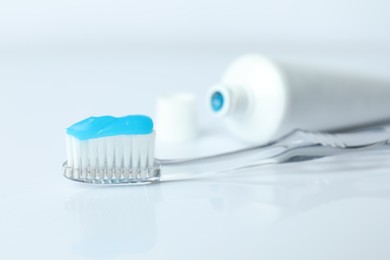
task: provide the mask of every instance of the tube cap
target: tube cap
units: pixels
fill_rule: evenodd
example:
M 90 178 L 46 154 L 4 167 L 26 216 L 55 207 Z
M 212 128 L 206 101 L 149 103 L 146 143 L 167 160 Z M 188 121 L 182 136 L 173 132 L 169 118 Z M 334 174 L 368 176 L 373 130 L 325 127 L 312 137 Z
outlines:
M 175 143 L 173 142 L 181 142 L 188 141 L 196 137 L 198 131 L 196 121 L 196 100 L 194 95 L 189 93 L 180 93 L 182 94 L 177 94 L 162 96 L 157 99 L 156 124 L 156 137 L 158 141 Z

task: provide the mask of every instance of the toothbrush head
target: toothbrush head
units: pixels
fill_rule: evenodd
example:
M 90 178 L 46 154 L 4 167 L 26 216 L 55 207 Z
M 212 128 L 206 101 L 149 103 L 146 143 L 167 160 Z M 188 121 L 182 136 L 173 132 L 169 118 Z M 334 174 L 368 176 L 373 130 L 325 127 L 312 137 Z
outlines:
M 153 122 L 148 116 L 134 115 L 118 118 L 109 116 L 97 117 L 91 117 L 77 123 L 68 128 L 66 133 L 67 155 L 67 160 L 64 164 L 64 176 L 69 179 L 86 183 L 107 184 L 136 183 L 150 183 L 159 181 L 160 175 L 160 167 L 155 163 L 154 156 L 155 134 L 153 130 Z

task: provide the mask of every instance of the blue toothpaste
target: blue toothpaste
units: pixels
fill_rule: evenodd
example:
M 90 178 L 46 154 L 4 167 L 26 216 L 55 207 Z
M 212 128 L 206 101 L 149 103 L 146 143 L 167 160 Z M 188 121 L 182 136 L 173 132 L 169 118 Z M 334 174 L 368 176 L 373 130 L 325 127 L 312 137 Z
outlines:
M 108 116 L 94 117 L 90 117 L 79 122 L 67 128 L 67 134 L 72 136 L 80 140 L 85 140 L 111 136 L 124 135 L 142 135 L 151 134 L 153 131 L 153 122 L 151 118 L 147 116 L 141 115 L 128 115 L 130 116 L 118 117 Z

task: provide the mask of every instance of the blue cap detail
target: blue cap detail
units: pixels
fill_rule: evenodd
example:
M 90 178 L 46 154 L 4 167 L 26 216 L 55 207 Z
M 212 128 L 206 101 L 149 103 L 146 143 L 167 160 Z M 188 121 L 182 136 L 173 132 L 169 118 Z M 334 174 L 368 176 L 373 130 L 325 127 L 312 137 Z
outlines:
M 142 135 L 149 134 L 153 132 L 153 122 L 151 118 L 147 116 L 141 115 L 128 115 L 130 116 L 118 117 L 108 116 L 94 117 L 90 117 L 79 122 L 67 128 L 67 134 L 71 135 L 80 140 L 85 140 L 97 138 L 113 136 L 120 135 Z
M 221 92 L 218 91 L 214 93 L 211 98 L 211 106 L 213 110 L 213 111 L 217 112 L 222 109 L 224 102 L 224 98 Z

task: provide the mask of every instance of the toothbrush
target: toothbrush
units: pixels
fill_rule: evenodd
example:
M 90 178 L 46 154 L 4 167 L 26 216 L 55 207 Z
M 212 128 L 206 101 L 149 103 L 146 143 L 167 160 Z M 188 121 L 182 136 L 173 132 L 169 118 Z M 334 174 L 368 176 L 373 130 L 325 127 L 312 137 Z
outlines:
M 369 128 L 358 132 L 339 134 L 332 134 L 299 130 L 295 130 L 280 138 L 265 145 L 253 146 L 241 150 L 210 156 L 189 159 L 163 160 L 155 158 L 154 153 L 155 133 L 153 129 L 153 122 L 151 118 L 141 115 L 133 115 L 119 118 L 108 116 L 88 118 L 73 125 L 67 129 L 66 137 L 67 149 L 67 160 L 64 164 L 64 176 L 74 181 L 97 184 L 152 183 L 162 181 L 174 180 L 197 176 L 223 172 L 244 168 L 272 164 L 302 161 L 340 154 L 358 151 L 374 151 L 390 148 L 390 128 L 385 127 Z M 376 140 L 364 141 L 367 135 L 376 135 Z

